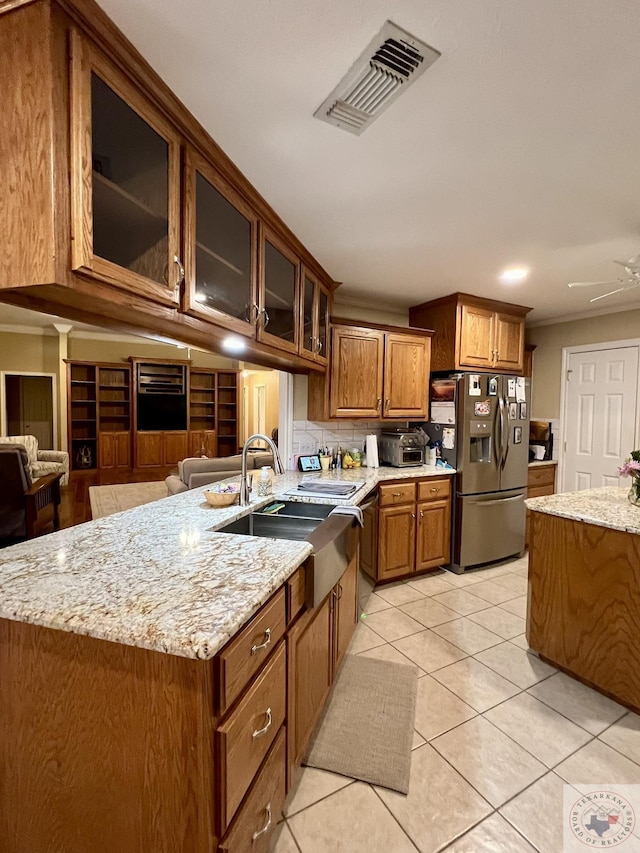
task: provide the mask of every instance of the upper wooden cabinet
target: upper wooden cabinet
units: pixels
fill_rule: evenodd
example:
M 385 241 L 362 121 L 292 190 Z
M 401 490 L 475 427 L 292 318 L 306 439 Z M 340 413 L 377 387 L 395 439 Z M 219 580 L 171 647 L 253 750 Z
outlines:
M 300 334 L 300 354 L 307 358 L 324 365 L 328 362 L 328 340 L 330 292 L 313 274 L 303 267 L 301 279 L 300 306 L 301 313 Z
M 525 307 L 460 293 L 412 307 L 409 314 L 411 325 L 434 330 L 431 370 L 457 370 L 461 369 L 496 370 L 511 373 L 522 373 L 524 361 L 524 332 L 526 315 L 531 309 Z
M 277 234 L 267 227 L 262 225 L 260 245 L 260 280 L 258 322 L 258 339 L 294 353 L 298 353 L 300 334 L 299 296 L 300 284 L 300 260 Z
M 185 280 L 184 303 L 185 311 L 203 319 L 225 324 L 230 329 L 244 335 L 255 336 L 259 307 L 257 303 L 257 217 L 250 207 L 210 163 L 191 149 L 186 149 L 184 182 L 185 190 Z
M 178 305 L 183 272 L 179 253 L 180 189 L 180 136 L 172 126 L 104 55 L 74 29 L 71 33 L 71 122 L 72 268 L 121 288 L 170 305 Z
M 430 334 L 407 329 L 357 325 L 336 319 L 331 326 L 331 348 L 329 378 L 310 376 L 308 413 L 311 420 L 323 420 L 327 418 L 410 419 L 426 419 L 428 415 L 428 394 L 431 343 Z
M 334 282 L 93 0 L 19 0 L 0 4 L 0 69 L 4 107 L 0 117 L 2 201 L 0 208 L 0 230 L 5 238 L 0 273 L 0 299 L 65 317 L 219 352 L 230 332 L 244 336 L 244 359 L 278 369 L 324 371 L 328 359 L 327 322 Z

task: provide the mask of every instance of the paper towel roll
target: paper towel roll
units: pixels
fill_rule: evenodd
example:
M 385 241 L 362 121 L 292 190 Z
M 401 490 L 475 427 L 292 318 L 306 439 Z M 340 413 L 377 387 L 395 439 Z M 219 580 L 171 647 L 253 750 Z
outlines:
M 367 466 L 370 468 L 375 468 L 379 467 L 377 439 L 377 435 L 373 434 L 366 436 L 366 444 Z

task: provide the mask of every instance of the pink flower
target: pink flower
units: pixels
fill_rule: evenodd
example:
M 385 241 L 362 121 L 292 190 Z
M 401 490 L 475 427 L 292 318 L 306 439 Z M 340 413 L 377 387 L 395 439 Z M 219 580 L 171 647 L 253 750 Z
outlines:
M 640 462 L 633 460 L 627 460 L 624 465 L 619 468 L 619 476 L 635 476 L 640 474 Z

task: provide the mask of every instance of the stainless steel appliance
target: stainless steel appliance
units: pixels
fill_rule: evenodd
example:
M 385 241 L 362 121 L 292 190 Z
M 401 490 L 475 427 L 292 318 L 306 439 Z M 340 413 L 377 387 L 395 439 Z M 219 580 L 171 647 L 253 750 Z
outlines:
M 439 446 L 442 457 L 457 469 L 454 517 L 453 569 L 461 573 L 465 568 L 500 560 L 523 551 L 525 534 L 525 498 L 528 468 L 530 383 L 528 378 L 501 374 L 432 374 L 430 401 L 431 422 L 421 425 L 434 445 Z
M 383 431 L 379 439 L 379 451 L 381 463 L 396 467 L 404 467 L 419 466 L 424 464 L 426 437 L 421 430 L 398 429 L 394 431 Z

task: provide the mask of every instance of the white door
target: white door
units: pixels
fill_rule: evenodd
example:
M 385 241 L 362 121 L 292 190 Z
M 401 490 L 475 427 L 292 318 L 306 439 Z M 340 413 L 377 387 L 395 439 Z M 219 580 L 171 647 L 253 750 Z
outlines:
M 569 491 L 608 486 L 624 485 L 626 481 L 618 477 L 617 469 L 635 447 L 639 353 L 638 346 L 623 347 L 570 353 L 568 357 L 565 393 L 565 444 L 563 490 Z

